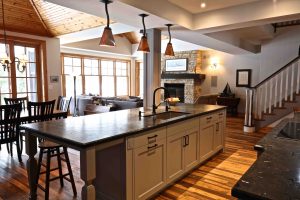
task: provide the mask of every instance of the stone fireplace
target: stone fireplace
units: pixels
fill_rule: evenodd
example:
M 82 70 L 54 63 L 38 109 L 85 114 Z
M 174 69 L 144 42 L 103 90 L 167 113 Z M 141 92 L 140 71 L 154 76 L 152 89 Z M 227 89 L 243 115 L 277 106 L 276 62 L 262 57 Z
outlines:
M 172 86 L 170 94 L 174 90 L 174 86 L 179 86 L 184 88 L 180 91 L 183 92 L 183 97 L 181 93 L 181 97 L 183 99 L 181 102 L 192 104 L 197 100 L 200 95 L 201 91 L 201 82 L 205 79 L 205 75 L 201 74 L 201 59 L 202 53 L 198 49 L 194 51 L 187 51 L 175 52 L 175 57 L 171 58 L 172 59 L 187 58 L 188 60 L 187 67 L 187 71 L 181 72 L 165 72 L 165 63 L 166 59 L 171 59 L 162 55 L 162 60 L 161 67 L 162 71 L 161 80 L 161 86 L 165 87 Z M 178 89 L 175 88 L 175 92 L 179 92 Z M 179 94 L 176 93 L 177 97 L 180 98 Z

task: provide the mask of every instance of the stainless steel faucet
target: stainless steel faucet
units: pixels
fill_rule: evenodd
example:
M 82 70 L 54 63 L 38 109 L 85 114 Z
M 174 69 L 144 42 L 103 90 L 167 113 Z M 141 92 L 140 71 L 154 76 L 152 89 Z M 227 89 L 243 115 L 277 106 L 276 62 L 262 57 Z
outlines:
M 166 97 L 164 101 L 165 103 L 166 101 L 165 111 L 167 112 L 169 109 L 169 104 L 167 99 L 170 97 L 169 92 L 165 87 L 158 87 L 160 88 L 156 88 L 153 93 L 153 98 L 152 113 L 155 114 L 156 114 L 156 110 L 160 104 L 163 103 L 162 101 L 161 103 L 157 105 L 155 105 L 155 96 L 157 91 L 161 89 L 163 89 Z

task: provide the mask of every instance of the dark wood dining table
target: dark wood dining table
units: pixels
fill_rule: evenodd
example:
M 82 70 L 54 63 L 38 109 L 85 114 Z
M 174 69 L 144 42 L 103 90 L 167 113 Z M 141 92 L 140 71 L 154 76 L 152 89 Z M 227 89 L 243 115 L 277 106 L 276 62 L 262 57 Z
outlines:
M 29 116 L 28 111 L 26 110 L 22 110 L 20 117 L 20 120 L 21 124 L 31 123 L 32 122 L 36 120 L 39 120 L 40 116 Z M 49 117 L 52 119 L 56 119 L 67 118 L 68 114 L 68 112 L 67 111 L 55 110 L 54 110 L 52 115 Z

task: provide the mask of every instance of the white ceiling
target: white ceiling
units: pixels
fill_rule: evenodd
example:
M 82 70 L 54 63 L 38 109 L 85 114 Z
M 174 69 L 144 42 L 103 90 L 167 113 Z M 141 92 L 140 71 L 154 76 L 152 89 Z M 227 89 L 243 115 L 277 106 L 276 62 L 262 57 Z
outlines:
M 173 38 L 201 46 L 233 54 L 258 53 L 261 39 L 268 39 L 274 37 L 273 30 L 270 24 L 282 21 L 286 21 L 300 19 L 300 0 L 197 0 L 153 0 L 149 1 L 137 0 L 115 0 L 109 6 L 110 16 L 112 20 L 122 27 L 122 29 L 113 26 L 113 33 L 118 32 L 118 33 L 136 31 L 142 28 L 141 18 L 138 15 L 142 13 L 146 13 L 150 15 L 145 20 L 147 29 L 156 28 L 162 29 L 164 35 L 166 33 L 165 24 L 170 23 L 177 25 L 171 29 Z M 45 0 L 53 3 L 101 17 L 105 17 L 104 5 L 97 0 L 63 0 Z M 100 36 L 99 31 L 85 30 L 78 34 L 70 34 L 66 36 L 61 36 L 61 39 L 65 38 L 67 42 L 74 38 L 76 39 L 72 42 L 82 40 L 82 33 L 90 39 Z M 175 1 L 187 6 L 195 7 L 197 13 L 193 13 L 175 4 Z M 206 1 L 207 5 L 205 9 L 213 9 L 208 11 L 199 13 L 201 1 Z
M 257 1 L 263 1 L 261 0 L 167 0 L 170 2 L 194 14 L 220 9 L 235 6 L 245 4 Z M 206 5 L 206 7 L 205 8 L 201 8 L 201 3 L 205 3 Z

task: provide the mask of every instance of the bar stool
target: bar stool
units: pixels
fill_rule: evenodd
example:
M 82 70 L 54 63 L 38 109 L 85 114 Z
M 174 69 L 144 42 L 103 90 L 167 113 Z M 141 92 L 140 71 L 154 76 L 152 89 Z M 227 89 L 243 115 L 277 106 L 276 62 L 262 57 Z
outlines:
M 61 145 L 45 140 L 47 141 L 40 142 L 38 146 L 39 146 L 40 150 L 38 164 L 37 173 L 37 178 L 36 182 L 37 186 L 38 187 L 45 192 L 45 199 L 48 200 L 49 198 L 49 186 L 50 182 L 55 180 L 60 179 L 60 184 L 62 188 L 64 186 L 63 179 L 67 180 L 71 183 L 74 195 L 75 196 L 77 196 L 77 193 L 74 180 L 72 171 L 68 154 L 67 149 L 67 148 Z M 38 182 L 39 182 L 39 178 L 41 174 L 46 174 L 45 184 L 45 188 L 41 186 Z M 57 157 L 57 159 L 58 167 L 52 169 L 50 168 L 51 160 L 52 157 Z M 67 165 L 68 171 L 68 173 L 64 174 L 62 174 L 62 168 L 61 161 L 65 161 Z M 50 177 L 50 172 L 55 170 L 59 170 L 59 176 L 51 178 Z M 45 165 L 42 161 L 43 157 L 43 154 L 47 154 L 46 159 L 47 157 L 47 162 Z M 45 171 L 41 172 L 41 166 L 45 167 L 46 169 Z M 61 147 L 63 148 L 63 152 L 59 152 Z M 61 157 L 63 154 L 65 158 Z M 69 176 L 69 178 L 66 177 Z

